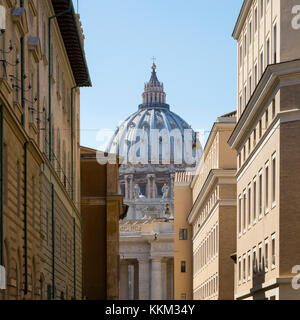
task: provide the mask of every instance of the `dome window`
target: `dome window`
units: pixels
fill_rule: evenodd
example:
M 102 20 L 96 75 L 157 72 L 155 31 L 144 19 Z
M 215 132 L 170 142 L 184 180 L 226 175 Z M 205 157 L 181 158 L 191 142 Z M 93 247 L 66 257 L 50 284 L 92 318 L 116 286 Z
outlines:
M 173 120 L 171 123 L 172 128 L 176 128 L 176 122 Z

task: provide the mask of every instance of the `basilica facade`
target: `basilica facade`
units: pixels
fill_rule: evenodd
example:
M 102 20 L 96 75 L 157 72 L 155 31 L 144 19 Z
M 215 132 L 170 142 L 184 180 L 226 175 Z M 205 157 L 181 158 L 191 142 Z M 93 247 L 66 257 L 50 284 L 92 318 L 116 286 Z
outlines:
M 112 154 L 118 154 L 123 161 L 119 172 L 119 191 L 124 197 L 124 203 L 129 206 L 126 218 L 120 222 L 120 295 L 121 299 L 144 300 L 173 300 L 174 256 L 174 180 L 176 171 L 190 170 L 194 167 L 202 148 L 197 143 L 196 134 L 182 118 L 170 111 L 170 107 L 166 102 L 166 97 L 163 84 L 158 80 L 156 72 L 156 65 L 153 63 L 150 81 L 146 84 L 142 95 L 143 101 L 136 112 L 127 118 L 116 131 L 109 144 L 108 151 Z

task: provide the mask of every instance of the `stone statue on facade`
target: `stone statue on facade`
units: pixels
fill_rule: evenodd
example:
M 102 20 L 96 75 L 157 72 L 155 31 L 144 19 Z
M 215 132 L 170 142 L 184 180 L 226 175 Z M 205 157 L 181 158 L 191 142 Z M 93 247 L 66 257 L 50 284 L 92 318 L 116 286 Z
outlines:
M 134 199 L 138 199 L 140 195 L 140 188 L 138 184 L 135 184 L 134 188 L 133 192 L 134 190 Z
M 162 186 L 162 190 L 163 196 L 162 194 L 162 199 L 164 199 L 168 198 L 169 190 L 169 186 L 166 184 L 164 184 L 163 188 Z

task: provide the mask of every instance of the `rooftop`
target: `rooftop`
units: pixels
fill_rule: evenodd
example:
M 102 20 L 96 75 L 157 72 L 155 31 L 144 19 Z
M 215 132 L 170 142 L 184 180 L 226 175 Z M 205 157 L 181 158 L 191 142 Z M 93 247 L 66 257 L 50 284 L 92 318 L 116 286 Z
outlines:
M 80 32 L 78 28 L 77 18 L 74 10 L 73 3 L 72 4 L 71 11 L 58 17 L 57 20 L 67 53 L 73 73 L 75 81 L 77 86 L 81 87 L 85 87 L 92 86 L 83 46 L 83 42 L 81 38 Z M 69 0 L 52 0 L 52 4 L 56 15 L 68 9 L 69 7 Z

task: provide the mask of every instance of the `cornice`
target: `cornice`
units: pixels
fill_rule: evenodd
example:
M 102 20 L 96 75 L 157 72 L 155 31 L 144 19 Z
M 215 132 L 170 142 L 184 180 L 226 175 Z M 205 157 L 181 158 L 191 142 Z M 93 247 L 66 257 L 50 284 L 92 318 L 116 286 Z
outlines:
M 237 150 L 243 138 L 246 134 L 246 130 L 257 117 L 256 116 L 261 110 L 261 109 L 265 107 L 264 103 L 266 99 L 268 99 L 269 94 L 286 78 L 291 75 L 298 76 L 300 81 L 300 59 L 290 61 L 271 65 L 269 65 L 266 69 L 256 88 L 238 121 L 233 132 L 230 137 L 228 141 L 229 145 Z
M 213 187 L 217 182 L 226 183 L 232 182 L 236 182 L 236 170 L 234 169 L 212 169 L 209 174 L 200 191 L 195 202 L 194 203 L 190 212 L 188 215 L 187 220 L 189 224 L 192 224 L 199 210 L 202 206 L 204 203 L 207 196 L 211 191 Z
M 208 153 L 209 152 L 214 139 L 218 133 L 223 131 L 219 130 L 222 128 L 230 128 L 234 129 L 234 128 L 236 124 L 236 119 L 235 117 L 231 118 L 229 118 L 225 121 L 223 117 L 219 117 L 220 121 L 214 123 L 211 130 L 210 134 L 205 145 L 201 159 L 197 167 L 196 172 L 190 184 L 191 188 L 193 188 L 194 187 L 197 180 L 198 179 L 200 170 L 204 163 Z
M 235 40 L 238 40 L 239 37 L 243 26 L 248 14 L 249 10 L 250 9 L 253 2 L 253 0 L 244 0 L 242 7 L 240 12 L 236 23 L 233 31 L 232 36 Z

